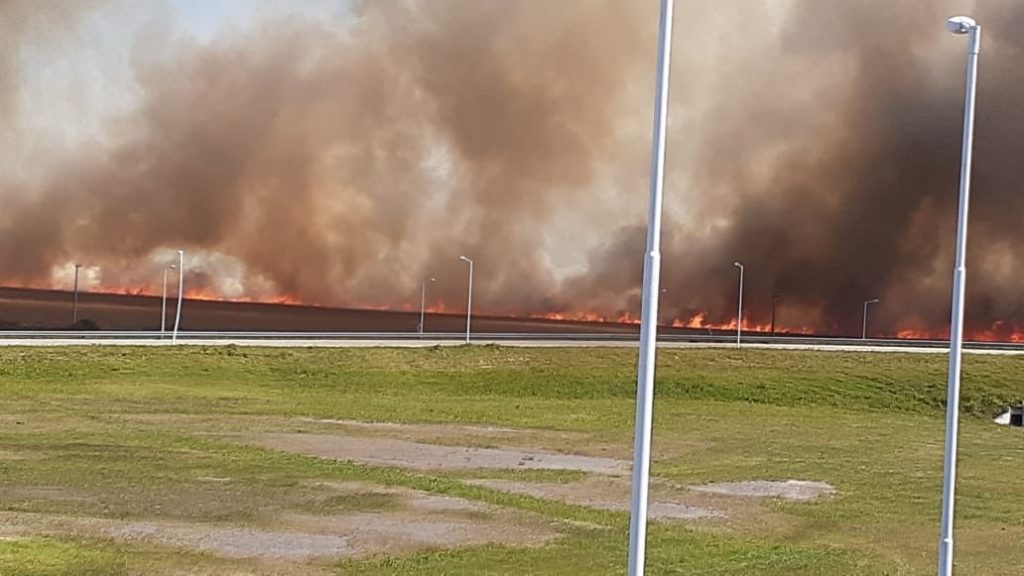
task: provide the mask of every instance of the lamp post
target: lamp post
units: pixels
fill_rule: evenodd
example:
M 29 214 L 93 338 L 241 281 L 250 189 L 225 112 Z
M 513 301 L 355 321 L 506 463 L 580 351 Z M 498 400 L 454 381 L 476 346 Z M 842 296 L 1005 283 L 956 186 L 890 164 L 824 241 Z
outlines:
M 737 346 L 741 346 L 741 340 L 743 316 L 743 294 L 744 272 L 744 266 L 739 262 L 734 262 L 734 264 L 739 270 L 739 283 L 738 304 L 737 327 Z
M 663 288 L 661 289 L 660 290 L 660 298 L 664 298 L 665 294 L 667 293 L 667 289 Z M 665 326 L 670 328 L 672 324 L 672 319 L 670 316 Z
M 422 283 L 421 292 L 421 308 L 420 319 L 418 327 L 418 331 L 421 336 L 424 334 L 425 324 L 425 297 L 427 281 L 425 279 Z M 432 283 L 436 282 L 436 278 L 430 278 L 428 282 Z
M 73 325 L 77 324 L 78 320 L 78 301 L 79 297 L 78 293 L 79 289 L 79 272 L 82 265 L 76 263 L 74 266 L 74 277 L 73 300 Z
M 879 299 L 871 299 L 864 302 L 863 307 L 862 337 L 862 340 L 866 339 L 868 310 L 869 304 L 874 304 L 879 302 Z
M 161 315 L 161 329 L 160 327 L 161 334 L 164 334 L 166 330 L 166 318 L 167 296 L 167 286 L 168 270 L 172 270 L 176 269 L 176 265 L 172 264 L 164 268 L 163 273 L 163 281 Z
M 464 256 L 460 256 L 460 259 L 468 263 L 469 265 L 469 273 L 468 296 L 467 309 L 466 332 L 466 344 L 470 343 L 471 325 L 472 294 L 473 288 L 473 281 L 474 261 Z
M 176 343 L 181 319 L 183 292 L 183 285 L 184 265 L 183 260 L 184 254 L 184 250 L 178 250 L 178 261 L 179 282 L 176 317 L 173 328 L 172 343 Z
M 632 483 L 628 569 L 629 576 L 644 576 L 645 562 L 650 456 L 656 351 L 658 304 L 660 277 L 660 259 L 661 229 L 668 107 L 670 87 L 674 0 L 662 0 L 661 7 L 656 95 L 654 115 L 652 167 L 644 273 L 636 406 L 634 458 Z
M 951 33 L 968 36 L 967 72 L 963 134 L 956 250 L 953 285 L 947 401 L 947 412 L 944 465 L 941 530 L 939 549 L 938 574 L 942 576 L 951 576 L 953 571 L 953 529 L 958 431 L 960 378 L 963 338 L 964 295 L 966 277 L 965 261 L 966 257 L 968 216 L 976 93 L 977 89 L 978 63 L 981 41 L 981 28 L 973 19 L 966 17 L 953 17 L 946 22 L 946 29 Z
M 772 294 L 772 300 L 770 332 L 771 337 L 775 337 L 776 327 L 776 311 L 777 303 L 780 297 L 780 294 Z

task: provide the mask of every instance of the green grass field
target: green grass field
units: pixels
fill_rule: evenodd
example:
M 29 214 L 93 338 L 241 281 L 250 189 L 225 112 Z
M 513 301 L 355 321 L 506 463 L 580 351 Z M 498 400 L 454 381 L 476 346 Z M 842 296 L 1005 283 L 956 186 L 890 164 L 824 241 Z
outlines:
M 628 514 L 495 491 L 468 482 L 477 477 L 514 477 L 527 481 L 573 481 L 577 472 L 417 471 L 349 463 L 273 451 L 236 441 L 241 433 L 309 429 L 309 419 L 480 425 L 534 430 L 543 448 L 629 459 L 632 451 L 636 351 L 628 349 L 529 349 L 485 346 L 419 349 L 79 348 L 56 349 L 0 348 L 0 575 L 124 574 L 551 574 L 618 575 L 625 567 Z M 649 533 L 648 572 L 653 575 L 934 574 L 941 486 L 946 356 L 716 349 L 663 350 L 659 356 L 652 474 L 680 486 L 719 481 L 804 479 L 829 482 L 839 494 L 811 503 L 756 500 L 723 522 L 653 522 Z M 259 526 L 272 513 L 345 514 L 395 506 L 388 497 L 322 499 L 310 483 L 349 481 L 449 495 L 523 512 L 538 525 L 556 524 L 563 536 L 540 546 L 491 545 L 430 549 L 304 564 L 235 559 L 138 540 L 117 539 L 88 527 L 126 520 Z M 965 358 L 956 534 L 958 574 L 1001 574 L 1018 570 L 1024 545 L 1024 432 L 990 423 L 1000 407 L 1024 397 L 1024 357 L 970 355 Z

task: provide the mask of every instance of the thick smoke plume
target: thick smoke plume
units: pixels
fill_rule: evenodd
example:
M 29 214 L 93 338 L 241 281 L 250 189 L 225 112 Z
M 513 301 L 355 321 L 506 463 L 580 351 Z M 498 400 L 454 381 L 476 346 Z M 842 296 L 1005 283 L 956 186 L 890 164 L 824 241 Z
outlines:
M 1019 64 L 1024 38 L 1024 6 L 1010 2 L 842 2 L 796 1 L 779 36 L 779 61 L 752 67 L 754 55 L 740 57 L 747 62 L 720 75 L 717 102 L 702 120 L 701 151 L 693 159 L 691 223 L 709 222 L 706 233 L 680 233 L 673 243 L 676 261 L 688 263 L 673 274 L 672 288 L 685 295 L 677 318 L 708 310 L 711 321 L 730 319 L 728 287 L 735 284 L 734 259 L 747 265 L 747 292 L 752 324 L 768 325 L 773 293 L 781 298 L 780 322 L 832 333 L 857 333 L 864 300 L 881 298 L 873 329 L 892 334 L 906 329 L 935 333 L 948 324 L 963 110 L 965 43 L 943 32 L 940 26 L 947 16 L 966 10 L 987 26 L 982 67 L 970 238 L 967 321 L 973 335 L 995 329 L 1007 337 L 1024 318 L 1020 288 L 1024 263 L 1020 155 L 1024 147 L 1024 68 Z
M 141 38 L 130 59 L 140 102 L 87 147 L 47 152 L 45 175 L 0 176 L 0 283 L 51 286 L 71 261 L 87 262 L 103 286 L 159 290 L 160 270 L 177 247 L 190 254 L 190 283 L 224 295 L 338 305 L 397 307 L 416 305 L 421 279 L 438 277 L 431 300 L 446 309 L 461 309 L 466 271 L 463 254 L 477 261 L 476 303 L 492 314 L 638 315 L 658 3 L 605 0 L 376 0 L 359 3 L 345 25 L 296 17 L 268 20 L 204 43 L 167 30 Z M 681 6 L 677 42 L 661 319 L 724 325 L 735 319 L 736 260 L 747 265 L 747 324 L 767 326 L 775 293 L 779 326 L 835 333 L 857 333 L 863 301 L 880 297 L 871 322 L 873 333 L 940 332 L 948 317 L 963 95 L 965 42 L 942 31 L 945 17 L 969 12 L 986 24 L 970 240 L 967 320 L 975 334 L 991 329 L 1006 337 L 1024 323 L 1021 172 L 1024 88 L 1024 8 L 1008 1 L 863 0 L 724 3 L 708 0 Z M 70 15 L 63 2 L 0 2 L 0 131 L 7 151 L 32 144 L 19 108 L 18 52 L 48 29 L 61 42 L 86 17 L 100 17 L 112 3 L 83 3 Z

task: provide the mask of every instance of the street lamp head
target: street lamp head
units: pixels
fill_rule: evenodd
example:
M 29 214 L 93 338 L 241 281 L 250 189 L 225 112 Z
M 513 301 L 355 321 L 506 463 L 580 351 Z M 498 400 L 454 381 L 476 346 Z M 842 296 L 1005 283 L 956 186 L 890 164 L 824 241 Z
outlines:
M 744 266 L 739 262 L 737 260 L 735 263 L 734 261 L 734 266 L 741 268 Z
M 183 250 L 177 250 L 177 254 L 180 256 L 183 256 L 184 252 Z
M 473 261 L 468 258 L 464 256 L 460 256 L 460 259 L 466 262 L 472 263 L 471 262 Z
M 436 281 L 436 278 L 430 278 L 430 282 L 433 283 L 437 282 Z
M 949 18 L 946 22 L 946 30 L 954 34 L 962 35 L 967 34 L 972 30 L 978 26 L 975 20 L 969 17 L 963 16 Z

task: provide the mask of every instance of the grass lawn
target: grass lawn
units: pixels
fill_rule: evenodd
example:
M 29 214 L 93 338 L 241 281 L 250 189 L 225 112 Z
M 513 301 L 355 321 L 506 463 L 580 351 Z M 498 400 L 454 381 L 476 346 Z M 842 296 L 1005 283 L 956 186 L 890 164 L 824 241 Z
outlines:
M 628 514 L 496 491 L 473 484 L 471 479 L 513 477 L 528 481 L 574 481 L 578 472 L 420 471 L 348 463 L 274 451 L 238 442 L 239 434 L 309 429 L 311 419 L 474 425 L 532 430 L 544 449 L 629 459 L 632 451 L 636 351 L 631 349 L 536 349 L 477 346 L 421 349 L 0 348 L 0 574 L 485 574 L 616 575 L 625 572 Z M 816 502 L 753 501 L 724 520 L 709 523 L 653 522 L 649 534 L 649 575 L 932 574 L 936 562 L 944 424 L 946 356 L 930 354 L 674 349 L 659 352 L 652 475 L 677 486 L 723 481 L 800 479 L 828 482 L 839 494 Z M 313 487 L 332 482 L 352 482 L 448 495 L 525 513 L 538 525 L 557 524 L 563 537 L 529 546 L 495 544 L 419 550 L 308 564 L 225 558 L 216 554 L 109 536 L 108 523 L 127 521 L 264 527 L 276 513 L 353 514 L 397 506 L 390 495 L 320 496 Z M 1024 552 L 1024 432 L 994 425 L 990 418 L 1001 406 L 1024 397 L 1024 357 L 965 356 L 956 536 L 958 575 L 1012 573 Z

